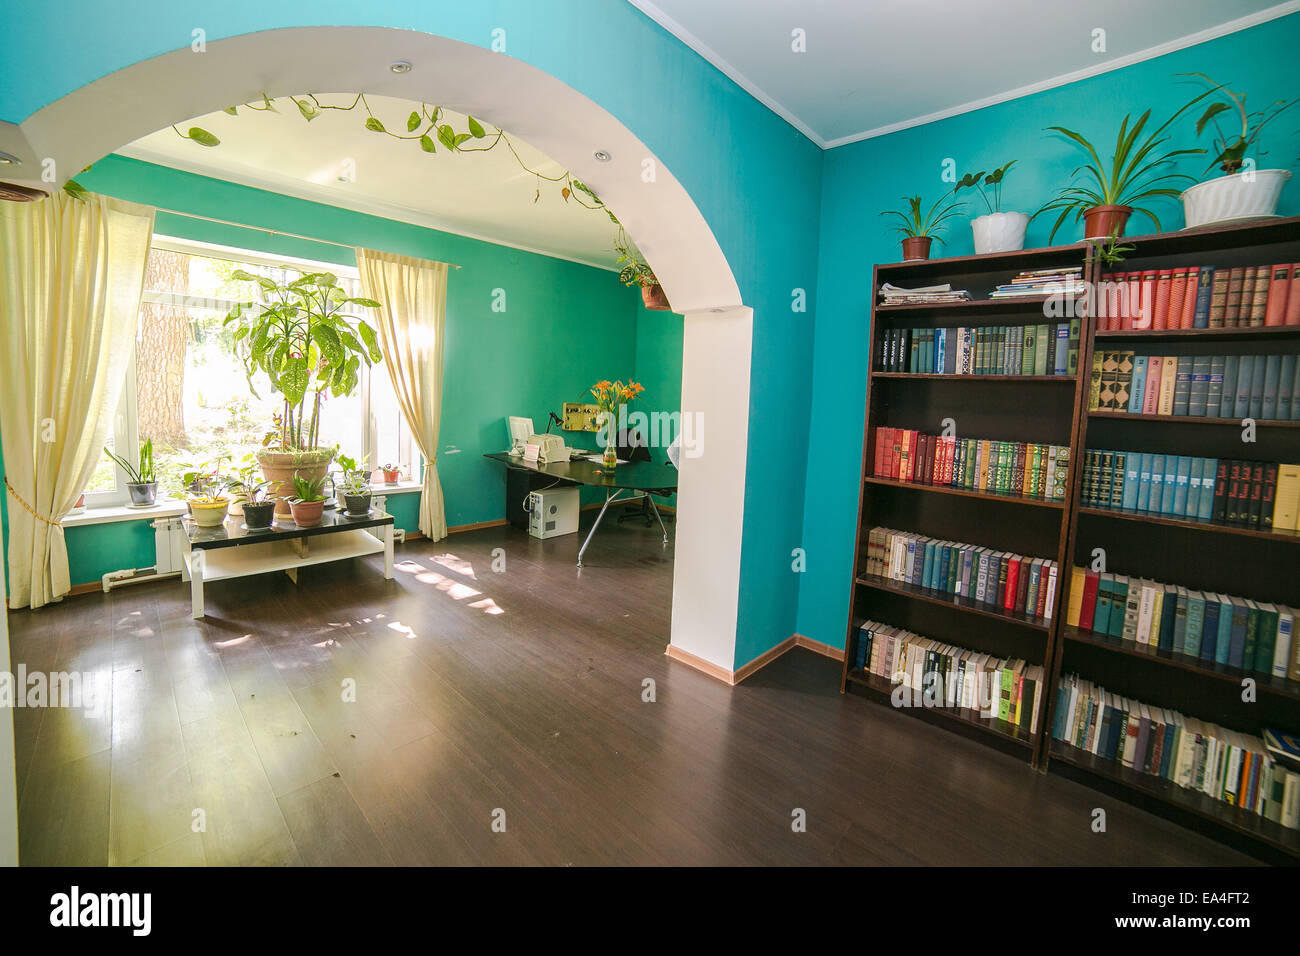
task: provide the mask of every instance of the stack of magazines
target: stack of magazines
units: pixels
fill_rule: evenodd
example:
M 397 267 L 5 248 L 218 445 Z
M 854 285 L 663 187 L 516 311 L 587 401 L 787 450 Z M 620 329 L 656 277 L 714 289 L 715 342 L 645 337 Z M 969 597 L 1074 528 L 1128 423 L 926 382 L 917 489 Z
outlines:
M 1008 283 L 999 285 L 990 295 L 991 299 L 1060 294 L 1077 295 L 1084 291 L 1083 268 L 1079 267 L 1023 271 Z
M 922 304 L 966 301 L 971 298 L 967 290 L 953 290 L 950 283 L 911 289 L 902 288 L 886 282 L 880 287 L 881 304 L 886 306 L 895 305 Z

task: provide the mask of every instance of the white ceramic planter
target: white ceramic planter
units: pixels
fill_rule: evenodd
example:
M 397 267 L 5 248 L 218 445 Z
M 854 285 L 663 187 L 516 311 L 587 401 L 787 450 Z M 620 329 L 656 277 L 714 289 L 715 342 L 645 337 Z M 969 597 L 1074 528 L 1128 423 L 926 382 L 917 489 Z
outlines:
M 987 214 L 971 221 L 976 254 L 981 254 L 1012 251 L 1023 249 L 1025 234 L 1029 218 L 1027 214 L 1016 212 Z
M 1283 168 L 1244 172 L 1218 177 L 1193 186 L 1180 194 L 1184 208 L 1186 228 L 1233 221 L 1274 216 L 1283 187 L 1292 174 Z

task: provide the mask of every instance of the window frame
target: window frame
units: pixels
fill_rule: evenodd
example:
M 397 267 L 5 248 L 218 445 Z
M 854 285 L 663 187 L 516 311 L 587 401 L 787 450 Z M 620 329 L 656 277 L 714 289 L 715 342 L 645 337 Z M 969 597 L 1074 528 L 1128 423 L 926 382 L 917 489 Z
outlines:
M 359 270 L 354 266 L 272 254 L 155 233 L 150 247 L 199 257 L 228 260 L 238 264 L 313 271 L 328 271 L 342 278 L 360 283 Z M 133 455 L 138 453 L 137 356 L 140 326 L 138 322 L 112 429 L 115 453 L 131 460 L 121 449 L 131 449 Z M 378 373 L 371 367 L 361 366 L 358 384 L 362 406 L 362 443 L 372 469 L 378 471 L 378 429 L 371 392 L 373 374 L 386 374 L 386 369 Z M 423 463 L 408 422 L 399 410 L 398 463 L 411 480 L 419 481 Z M 85 492 L 86 509 L 118 507 L 128 504 L 127 475 L 122 466 L 114 464 L 115 484 L 112 490 Z M 151 293 L 145 290 L 141 303 L 167 301 L 182 305 L 191 299 L 202 305 L 225 304 L 233 306 L 236 301 L 197 296 L 178 296 L 173 293 Z

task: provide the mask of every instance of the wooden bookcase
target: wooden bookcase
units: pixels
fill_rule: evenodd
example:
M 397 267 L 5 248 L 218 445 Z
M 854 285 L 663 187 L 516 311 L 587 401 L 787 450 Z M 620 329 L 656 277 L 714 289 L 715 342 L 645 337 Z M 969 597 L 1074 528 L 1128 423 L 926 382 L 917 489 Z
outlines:
M 1038 769 L 1069 775 L 1268 859 L 1300 860 L 1300 834 L 1259 816 L 1070 747 L 1050 735 L 1055 687 L 1072 672 L 1125 696 L 1257 736 L 1268 725 L 1300 731 L 1300 684 L 1136 647 L 1066 626 L 1071 567 L 1090 564 L 1093 548 L 1104 548 L 1110 572 L 1300 607 L 1300 534 L 1211 524 L 1191 519 L 1081 507 L 1081 476 L 1087 447 L 1300 463 L 1300 422 L 1259 422 L 1254 445 L 1242 444 L 1240 420 L 1089 412 L 1088 389 L 1093 350 L 1128 350 L 1160 355 L 1300 353 L 1300 327 L 1174 330 L 1098 331 L 1091 316 L 1083 316 L 1076 376 L 925 375 L 877 370 L 880 337 L 893 328 L 1035 324 L 1066 319 L 1045 319 L 1041 298 L 1008 301 L 978 298 L 1023 270 L 1084 265 L 1086 281 L 1097 283 L 1102 272 L 1207 265 L 1226 267 L 1300 261 L 1300 217 L 1123 239 L 1133 250 L 1114 268 L 1088 262 L 1088 244 L 875 266 L 872 285 L 871 360 L 867 383 L 863 466 L 842 688 L 890 706 L 890 682 L 853 668 L 859 626 L 870 618 L 961 647 L 1044 665 L 1046 679 L 1036 733 L 964 712 L 920 706 L 900 710 L 1022 757 Z M 1066 444 L 1072 449 L 1065 503 L 1015 498 L 873 477 L 875 430 L 883 425 L 939 433 L 944 418 L 954 418 L 958 436 Z M 996 610 L 944 594 L 866 575 L 867 534 L 876 525 L 1056 560 L 1059 570 L 1054 617 L 1048 622 Z M 946 281 L 976 297 L 967 302 L 900 306 L 879 306 L 877 291 L 885 281 L 909 288 Z M 1256 678 L 1257 700 L 1243 703 L 1241 680 Z

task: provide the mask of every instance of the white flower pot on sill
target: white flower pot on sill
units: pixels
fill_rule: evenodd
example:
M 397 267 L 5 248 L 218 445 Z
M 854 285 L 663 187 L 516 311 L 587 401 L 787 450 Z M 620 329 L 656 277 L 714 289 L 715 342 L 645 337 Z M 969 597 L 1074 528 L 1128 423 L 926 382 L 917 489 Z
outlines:
M 1016 212 L 987 214 L 971 221 L 974 238 L 975 253 L 980 254 L 1023 250 L 1025 234 L 1029 218 L 1027 214 Z
M 1192 186 L 1180 195 L 1184 208 L 1186 229 L 1219 223 L 1275 216 L 1282 189 L 1292 173 L 1282 169 L 1248 171 L 1219 177 Z

